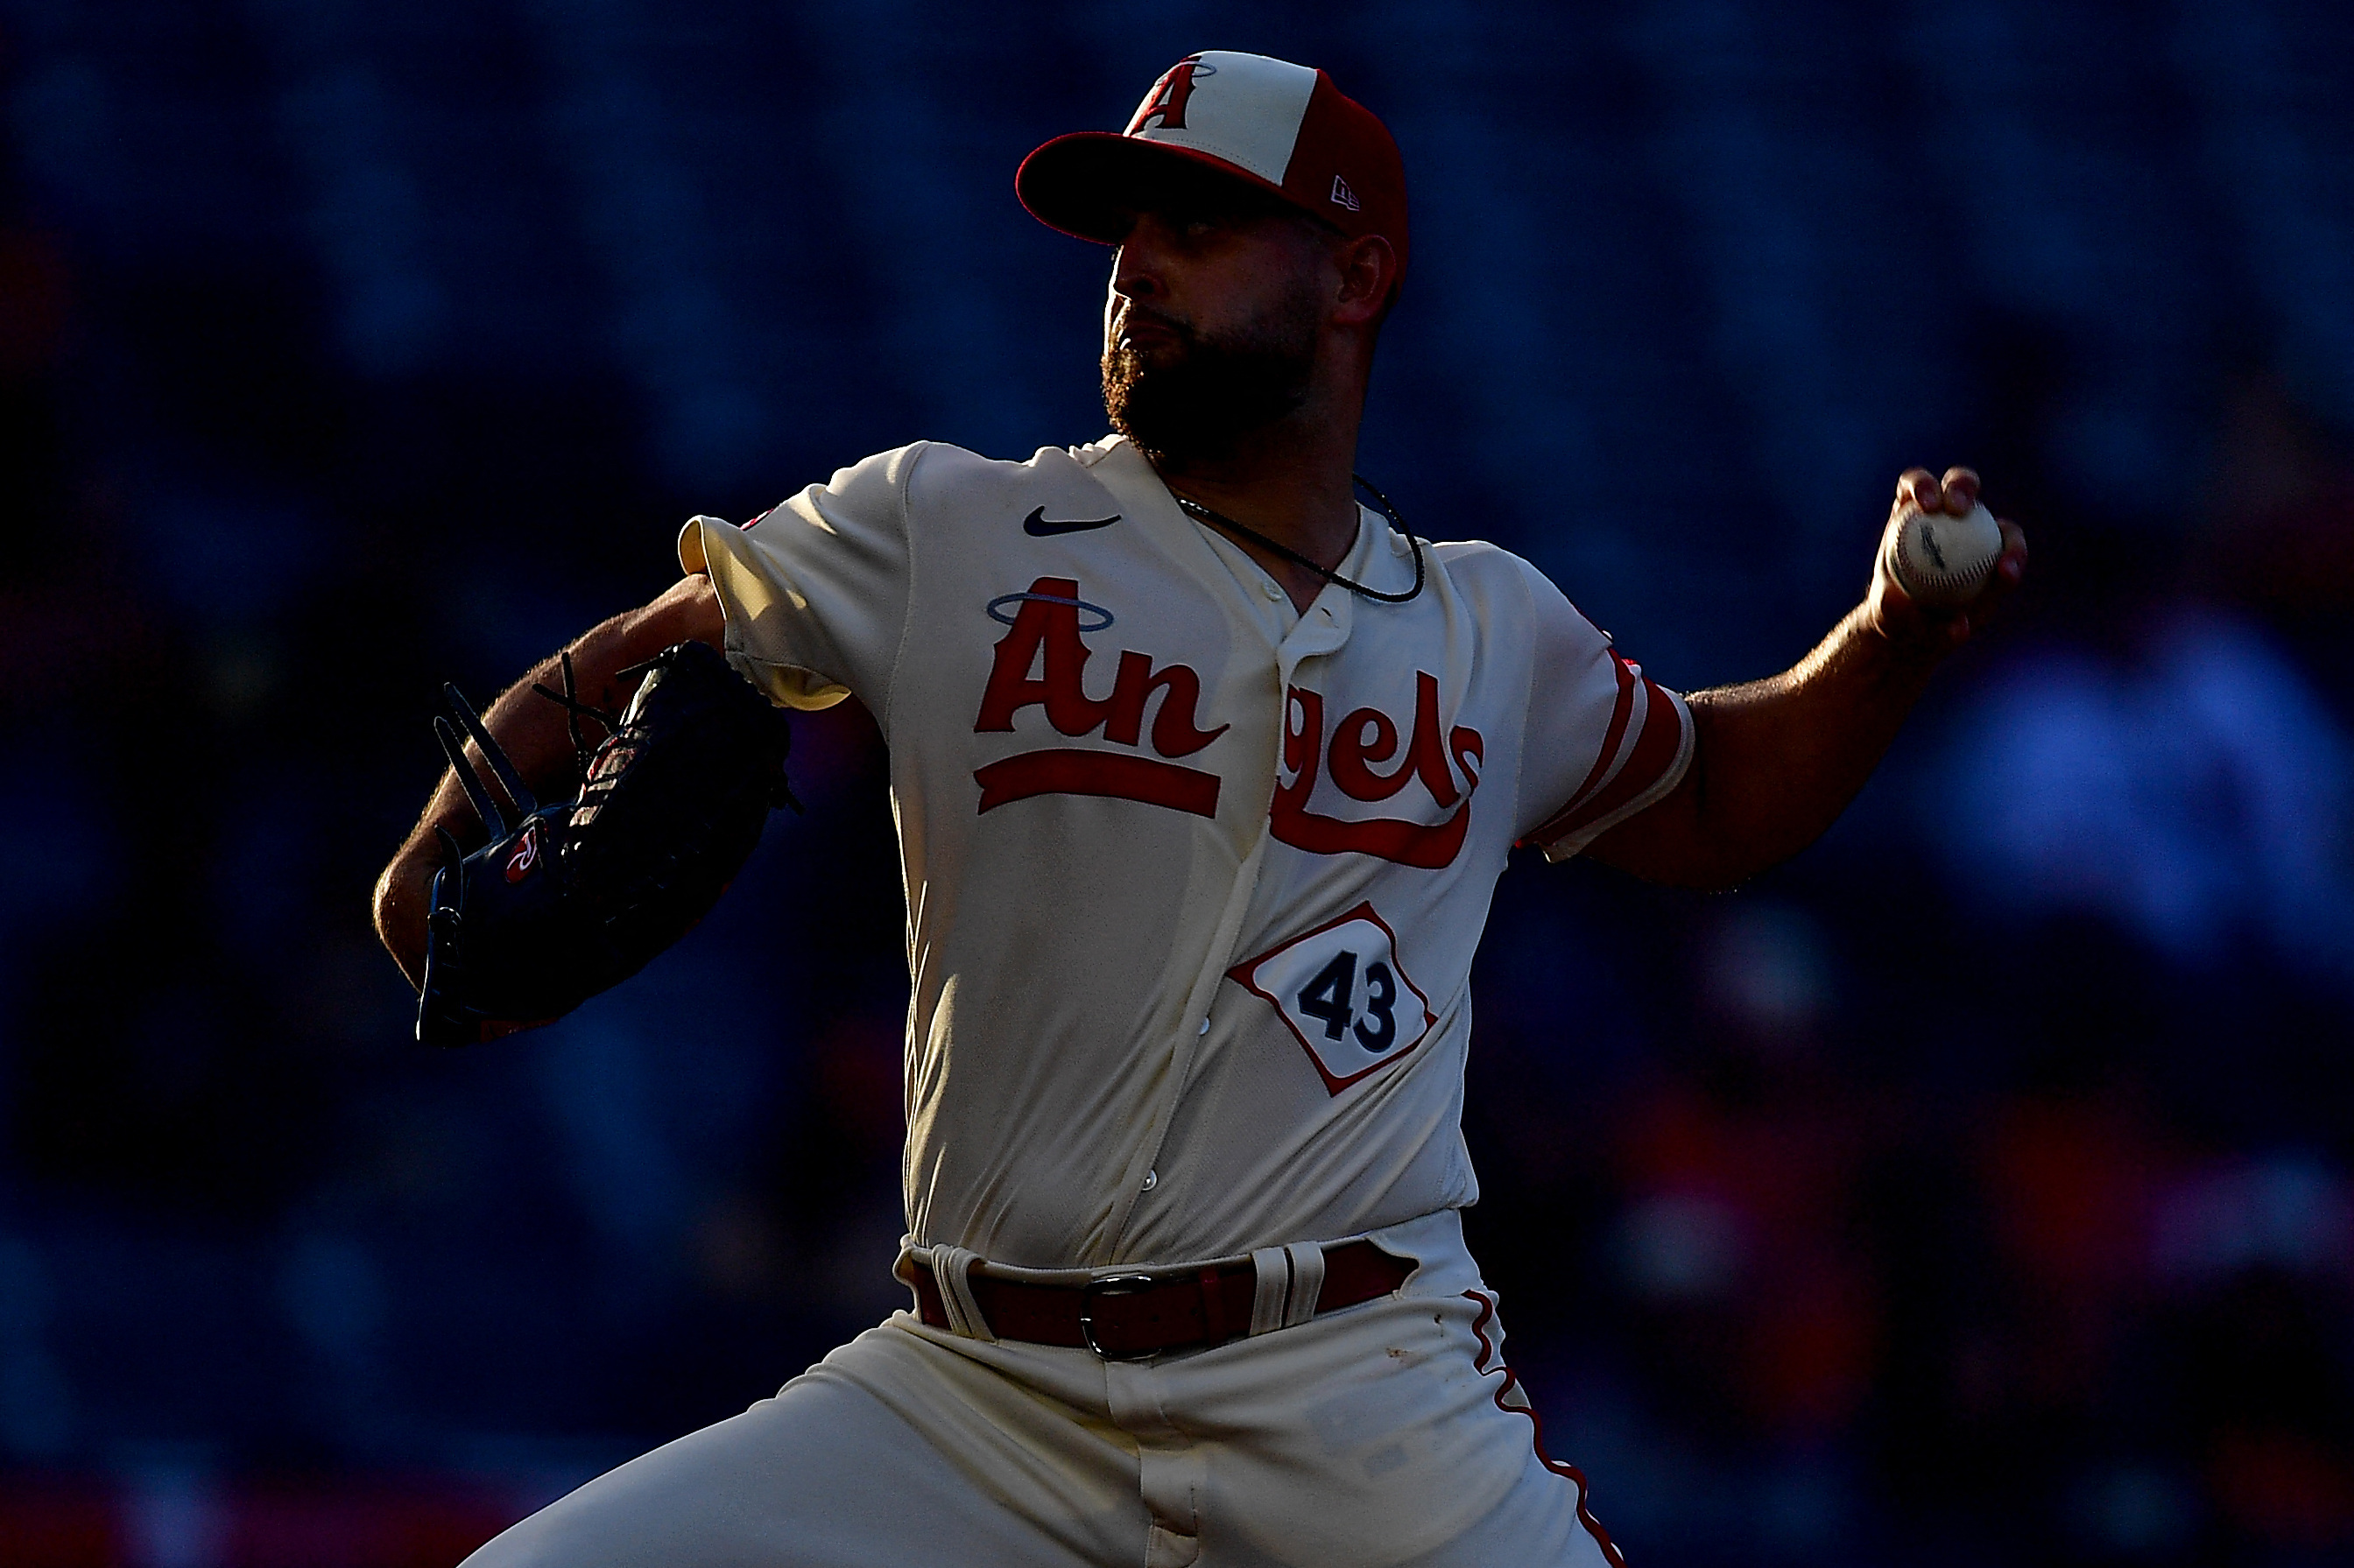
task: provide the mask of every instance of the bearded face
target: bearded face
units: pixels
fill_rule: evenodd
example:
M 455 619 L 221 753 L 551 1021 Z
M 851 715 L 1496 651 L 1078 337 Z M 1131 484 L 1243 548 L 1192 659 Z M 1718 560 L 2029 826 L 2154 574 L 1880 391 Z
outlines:
M 1240 327 L 1213 332 L 1171 318 L 1133 301 L 1122 301 L 1101 366 L 1103 394 L 1110 424 L 1158 464 L 1220 459 L 1231 454 L 1243 439 L 1280 420 L 1303 405 L 1311 386 L 1318 344 L 1319 300 L 1312 279 L 1302 277 L 1299 285 Z

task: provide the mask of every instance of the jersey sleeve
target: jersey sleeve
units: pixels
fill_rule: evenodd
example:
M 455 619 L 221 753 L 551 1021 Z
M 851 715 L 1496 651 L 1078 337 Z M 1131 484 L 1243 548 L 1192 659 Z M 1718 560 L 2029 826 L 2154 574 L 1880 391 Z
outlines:
M 726 617 L 725 650 L 732 663 L 777 704 L 808 710 L 830 706 L 854 693 L 881 718 L 888 707 L 892 673 L 904 635 L 909 594 L 910 550 L 907 498 L 909 478 L 924 450 L 921 443 L 869 458 L 801 493 L 740 528 L 709 516 L 692 519 L 681 533 L 677 553 L 684 570 L 708 572 Z
M 1539 846 L 1550 861 L 1560 862 L 1581 852 L 1600 834 L 1672 792 L 1689 767 L 1694 742 L 1693 723 L 1684 698 L 1645 675 L 1542 574 L 1529 567 L 1534 640 L 1520 801 L 1521 841 Z

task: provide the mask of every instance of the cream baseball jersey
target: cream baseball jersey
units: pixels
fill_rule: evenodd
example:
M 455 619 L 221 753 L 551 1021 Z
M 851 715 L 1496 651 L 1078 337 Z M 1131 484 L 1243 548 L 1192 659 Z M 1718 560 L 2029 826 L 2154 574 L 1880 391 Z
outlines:
M 1303 615 L 1246 553 L 1185 515 L 1134 446 L 1115 438 L 1012 463 L 928 442 L 871 457 L 740 528 L 699 517 L 681 535 L 682 565 L 709 573 L 725 611 L 730 660 L 780 704 L 817 708 L 855 693 L 885 735 L 903 856 L 912 988 L 906 1059 L 906 1200 L 912 1244 L 963 1246 L 995 1263 L 1038 1269 L 1183 1262 L 1363 1232 L 1473 1202 L 1477 1188 L 1459 1132 L 1470 963 L 1508 849 L 1525 838 L 1560 859 L 1675 787 L 1691 753 L 1691 720 L 1681 700 L 1642 675 L 1532 566 L 1486 543 L 1429 545 L 1427 588 L 1406 604 L 1376 604 L 1329 585 Z M 1368 511 L 1341 573 L 1392 593 L 1413 585 L 1408 545 Z

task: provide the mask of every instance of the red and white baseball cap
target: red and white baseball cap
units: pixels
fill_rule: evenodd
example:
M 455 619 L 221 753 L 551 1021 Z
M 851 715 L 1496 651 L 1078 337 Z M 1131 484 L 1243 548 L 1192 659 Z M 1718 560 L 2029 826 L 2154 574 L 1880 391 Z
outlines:
M 1390 242 L 1403 274 L 1407 254 L 1407 206 L 1402 160 L 1391 133 L 1372 111 L 1341 93 L 1324 71 L 1262 56 L 1205 50 L 1181 60 L 1155 82 L 1123 132 L 1083 132 L 1053 138 L 1028 155 L 1016 175 L 1017 194 L 1029 212 L 1052 228 L 1097 242 L 1117 244 L 1123 232 L 1119 212 L 1139 175 L 1173 157 L 1236 177 L 1330 223 L 1350 236 L 1380 235 Z

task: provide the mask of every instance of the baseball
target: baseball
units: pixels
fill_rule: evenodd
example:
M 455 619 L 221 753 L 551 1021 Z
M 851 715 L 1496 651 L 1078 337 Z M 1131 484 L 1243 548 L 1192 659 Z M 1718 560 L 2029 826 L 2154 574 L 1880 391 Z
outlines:
M 1955 607 L 1970 601 L 1984 587 L 2003 548 L 2001 530 L 1991 512 L 1978 503 L 1967 514 L 1956 517 L 1946 512 L 1926 513 L 1909 505 L 1897 521 L 1891 558 L 1893 577 L 1911 598 L 1925 607 Z

